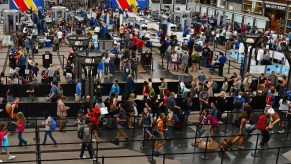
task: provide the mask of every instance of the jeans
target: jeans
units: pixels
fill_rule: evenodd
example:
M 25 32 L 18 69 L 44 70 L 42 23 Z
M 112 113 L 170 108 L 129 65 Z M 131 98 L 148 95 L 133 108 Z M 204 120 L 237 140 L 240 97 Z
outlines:
M 168 138 L 172 138 L 172 126 L 167 126 L 166 137 Z
M 201 56 L 200 65 L 203 66 L 208 66 L 206 65 L 207 61 L 207 56 L 203 55 Z
M 114 74 L 115 70 L 115 67 L 114 62 L 110 62 L 109 65 L 109 70 L 111 74 Z
M 124 73 L 124 81 L 127 81 L 128 77 L 130 74 L 131 73 Z
M 110 63 L 104 63 L 104 74 L 107 75 L 108 74 L 109 64 Z
M 137 67 L 133 67 L 132 70 L 132 76 L 133 78 L 137 78 Z
M 264 144 L 268 143 L 269 139 L 270 141 L 270 136 L 269 131 L 265 130 L 260 131 L 262 132 L 263 139 L 262 140 L 260 144 L 263 148 Z
M 52 132 L 50 129 L 49 131 L 45 131 L 43 143 L 42 141 L 42 144 L 46 144 L 47 135 L 48 135 L 55 145 L 56 144 L 57 144 L 53 136 L 52 137 Z
M 12 103 L 13 101 L 13 96 L 11 95 L 7 95 L 7 103 Z
M 185 118 L 184 123 L 187 124 L 189 115 L 190 115 L 191 109 L 188 109 L 184 111 Z
M 92 144 L 84 142 L 82 144 L 80 157 L 83 157 L 85 149 L 87 148 L 88 152 L 90 156 L 90 159 L 94 158 L 93 153 L 93 151 Z
M 22 137 L 22 133 L 24 132 L 18 132 L 18 138 L 19 142 L 18 146 L 27 145 L 27 141 L 25 141 Z
M 287 119 L 285 122 L 284 131 L 287 132 L 289 131 L 289 126 L 290 120 Z

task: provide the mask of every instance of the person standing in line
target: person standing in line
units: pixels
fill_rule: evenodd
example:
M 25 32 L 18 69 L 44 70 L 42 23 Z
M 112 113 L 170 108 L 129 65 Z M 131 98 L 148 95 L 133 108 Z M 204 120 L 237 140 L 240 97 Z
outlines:
M 12 103 L 14 95 L 15 95 L 15 87 L 13 83 L 12 79 L 9 78 L 8 81 L 8 89 L 6 93 L 7 101 L 7 103 Z
M 90 129 L 92 125 L 92 123 L 89 118 L 85 118 L 85 123 L 84 127 L 82 143 L 81 152 L 79 158 L 81 159 L 85 159 L 86 157 L 85 155 L 84 157 L 84 152 L 87 147 L 88 152 L 90 156 L 90 160 L 94 161 L 95 160 L 97 159 L 93 156 L 93 149 L 91 141 L 91 131 Z
M 26 54 L 30 53 L 29 52 L 30 46 L 30 42 L 28 38 L 27 37 L 24 41 L 25 48 L 26 50 Z
M 118 84 L 118 80 L 115 80 L 114 83 L 111 88 L 110 95 L 109 95 L 110 97 L 113 92 L 114 94 L 115 92 L 116 96 L 117 99 L 120 92 L 120 88 Z
M 45 125 L 45 131 L 44 138 L 42 144 L 43 145 L 47 144 L 46 143 L 47 136 L 51 137 L 50 138 L 53 142 L 53 147 L 57 147 L 57 143 L 53 136 L 52 135 L 52 131 L 50 127 L 52 126 L 52 118 L 53 117 L 49 116 L 48 112 L 45 111 L 43 115 L 44 115 L 45 119 L 45 121 L 41 123 L 44 125 Z
M 65 96 L 61 96 L 59 100 L 58 99 L 57 110 L 57 114 L 60 118 L 60 132 L 65 132 L 64 129 L 65 129 L 65 125 L 67 113 L 67 110 L 71 108 L 67 106 L 65 106 L 64 102 L 66 101 L 67 97 Z
M 22 133 L 24 132 L 25 128 L 25 117 L 23 113 L 22 112 L 18 112 L 17 114 L 18 116 L 18 120 L 14 123 L 17 127 L 18 133 L 18 139 L 19 141 L 18 146 L 23 146 L 24 144 L 26 148 L 27 147 L 29 143 L 29 142 L 24 140 L 22 137 Z
M 267 144 L 269 142 L 270 138 L 269 130 L 273 128 L 273 125 L 271 124 L 270 123 L 271 120 L 269 119 L 271 116 L 271 114 L 270 113 L 266 113 L 261 115 L 260 114 L 257 125 L 257 129 L 261 131 L 262 135 L 262 137 L 263 137 L 261 141 L 258 145 L 257 144 L 258 148 L 263 149 L 266 143 Z
M 153 155 L 155 156 L 159 156 L 161 154 L 158 150 L 162 148 L 165 143 L 164 138 L 164 131 L 165 133 L 166 129 L 164 129 L 164 122 L 166 118 L 166 117 L 164 113 L 161 113 L 160 116 L 157 121 L 157 128 L 159 132 L 159 135 L 154 136 L 159 140 L 156 140 L 154 147 L 154 150 Z
M 125 104 L 119 104 L 118 109 L 119 109 L 119 113 L 117 119 L 117 136 L 115 140 L 116 144 L 119 145 L 119 140 L 121 135 L 122 136 L 124 137 L 126 142 L 128 142 L 128 137 L 125 131 L 123 130 L 126 128 L 127 124 L 127 115 L 125 109 Z
M 48 100 L 51 100 L 51 103 L 53 103 L 57 102 L 58 96 L 58 89 L 55 83 L 53 82 L 51 82 L 51 86 L 50 93 L 48 96 Z
M 77 78 L 75 81 L 76 85 L 77 83 L 76 87 L 75 102 L 80 102 L 81 101 L 82 93 L 82 85 L 79 79 Z
M 49 82 L 52 82 L 53 80 L 54 75 L 56 70 L 51 63 L 50 66 L 47 71 L 49 80 Z
M 108 75 L 109 68 L 110 62 L 110 56 L 109 58 L 108 53 L 105 53 L 103 58 L 104 66 L 104 75 Z
M 7 128 L 6 124 L 2 123 L 0 126 L 0 136 L 1 144 L 0 153 L 1 153 L 3 149 L 5 151 L 7 155 L 9 160 L 11 160 L 15 159 L 15 156 L 10 155 L 10 153 L 8 149 L 9 147 L 8 134 L 9 136 L 10 132 L 6 133 L 5 130 Z M 3 162 L 1 159 L 0 162 Z

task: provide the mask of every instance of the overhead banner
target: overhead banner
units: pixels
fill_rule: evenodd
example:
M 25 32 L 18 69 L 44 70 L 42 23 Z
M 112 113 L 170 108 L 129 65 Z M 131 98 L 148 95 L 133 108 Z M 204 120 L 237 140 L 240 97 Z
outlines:
M 148 8 L 148 0 L 106 0 L 107 4 L 112 7 L 118 6 L 123 10 L 128 9 L 132 6 L 134 8 L 139 7 L 142 11 L 144 8 Z
M 44 7 L 44 0 L 10 0 L 10 9 L 21 9 L 22 12 L 26 11 L 28 9 L 32 9 L 34 11 L 42 10 Z

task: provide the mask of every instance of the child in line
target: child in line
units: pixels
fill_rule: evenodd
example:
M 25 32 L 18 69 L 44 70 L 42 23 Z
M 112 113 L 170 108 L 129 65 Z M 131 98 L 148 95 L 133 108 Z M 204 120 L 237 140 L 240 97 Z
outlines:
M 18 118 L 17 122 L 15 122 L 13 123 L 17 126 L 18 134 L 18 138 L 19 142 L 18 146 L 23 146 L 24 144 L 26 148 L 27 146 L 30 143 L 26 141 L 22 138 L 22 134 L 25 128 L 25 117 L 23 113 L 22 112 L 18 112 L 17 114 Z
M 11 133 L 6 133 L 5 131 L 6 127 L 7 127 L 5 123 L 1 123 L 0 126 L 0 147 L 1 145 L 2 149 L 0 149 L 0 155 L 2 151 L 2 150 L 6 151 L 6 153 L 8 157 L 9 160 L 11 160 L 15 159 L 15 156 L 10 155 L 9 150 L 8 151 L 9 146 L 8 135 Z M 0 162 L 3 162 L 1 159 Z

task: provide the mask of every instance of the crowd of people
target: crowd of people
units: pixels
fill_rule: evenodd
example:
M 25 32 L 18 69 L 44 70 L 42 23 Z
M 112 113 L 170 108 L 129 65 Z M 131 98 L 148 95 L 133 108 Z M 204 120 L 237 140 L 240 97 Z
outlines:
M 78 112 L 76 123 L 79 139 L 83 140 L 79 158 L 86 158 L 83 153 L 87 147 L 91 160 L 96 160 L 93 153 L 92 142 L 100 140 L 97 133 L 100 128 L 114 128 L 116 123 L 117 134 L 114 140 L 117 145 L 124 138 L 125 142 L 129 142 L 126 128 L 134 128 L 136 117 L 140 117 L 138 125 L 142 127 L 141 142 L 146 142 L 147 138 L 156 140 L 154 147 L 154 155 L 159 157 L 161 149 L 165 143 L 165 139 L 169 141 L 173 138 L 173 130 L 176 129 L 179 134 L 183 127 L 191 123 L 189 119 L 193 106 L 193 98 L 199 98 L 199 113 L 198 117 L 201 127 L 199 134 L 201 138 L 191 144 L 195 146 L 209 136 L 211 142 L 219 129 L 219 123 L 225 110 L 226 96 L 234 97 L 233 102 L 232 123 L 237 126 L 238 131 L 236 140 L 239 144 L 238 148 L 244 149 L 244 139 L 254 127 L 255 120 L 254 111 L 251 106 L 252 96 L 266 95 L 266 107 L 263 114 L 259 116 L 257 128 L 262 132 L 263 138 L 258 147 L 263 148 L 270 138 L 269 130 L 278 124 L 285 127 L 278 132 L 283 133 L 288 131 L 291 113 L 289 97 L 286 93 L 287 89 L 287 79 L 285 75 L 280 77 L 273 72 L 268 77 L 262 73 L 258 78 L 252 76 L 249 72 L 243 78 L 234 71 L 229 79 L 225 77 L 222 86 L 218 85 L 211 75 L 206 76 L 204 71 L 200 70 L 198 76 L 194 76 L 192 81 L 179 81 L 179 93 L 172 93 L 165 78 L 160 78 L 161 84 L 158 91 L 153 88 L 151 78 L 145 79 L 143 85 L 142 94 L 144 101 L 143 109 L 137 109 L 134 78 L 137 78 L 139 61 L 137 55 L 142 52 L 145 41 L 145 31 L 141 31 L 139 36 L 133 25 L 127 24 L 119 25 L 119 16 L 114 14 L 118 13 L 118 8 L 112 9 L 101 3 L 92 10 L 96 13 L 96 18 L 90 19 L 84 16 L 84 22 L 79 22 L 76 33 L 90 35 L 90 29 L 94 29 L 94 33 L 102 38 L 111 39 L 108 27 L 101 27 L 102 22 L 106 22 L 109 15 L 109 24 L 114 25 L 113 31 L 121 38 L 122 42 L 114 44 L 110 51 L 104 52 L 101 60 L 93 73 L 96 78 L 96 83 L 94 87 L 94 106 L 90 107 L 91 98 L 87 95 L 83 96 L 82 79 L 75 78 L 73 63 L 74 53 L 70 53 L 64 72 L 67 84 L 76 85 L 75 102 L 82 104 Z M 276 35 L 271 30 L 261 31 L 247 24 L 240 28 L 234 23 L 221 24 L 218 28 L 213 23 L 212 28 L 203 25 L 190 27 L 183 33 L 186 35 L 191 34 L 189 41 L 185 44 L 179 44 L 175 35 L 167 36 L 161 29 L 158 34 L 161 43 L 160 56 L 165 57 L 172 68 L 173 72 L 181 70 L 184 74 L 191 68 L 198 72 L 200 67 L 212 67 L 219 65 L 219 74 L 223 76 L 223 67 L 227 59 L 224 53 L 215 54 L 209 49 L 209 44 L 215 40 L 230 49 L 233 45 L 238 49 L 238 33 L 262 33 L 263 41 L 259 48 L 254 49 L 253 54 L 258 63 L 263 64 L 271 60 L 268 51 L 274 49 L 281 51 L 286 38 Z M 36 83 L 39 70 L 38 63 L 33 62 L 31 56 L 36 53 L 39 45 L 30 28 L 24 25 L 23 30 L 12 35 L 13 45 L 10 49 L 10 56 L 11 78 L 8 82 L 6 113 L 15 120 L 13 124 L 17 127 L 19 142 L 18 146 L 26 146 L 30 143 L 21 137 L 25 129 L 25 117 L 18 107 L 20 99 L 15 97 L 14 92 L 13 78 L 21 77 L 24 84 L 26 82 L 32 84 Z M 57 147 L 57 142 L 53 135 L 57 125 L 53 118 L 60 117 L 59 131 L 65 133 L 67 112 L 71 109 L 65 105 L 67 97 L 63 95 L 61 80 L 60 68 L 50 64 L 47 70 L 41 73 L 43 83 L 51 84 L 51 89 L 47 99 L 53 103 L 57 103 L 57 116 L 52 116 L 49 112 L 44 112 L 45 121 L 41 123 L 45 126 L 45 131 L 42 144 L 46 145 L 47 135 L 53 141 L 53 147 Z M 60 45 L 65 42 L 65 36 L 69 33 L 70 25 L 62 21 L 50 28 L 43 22 L 39 22 L 39 17 L 44 15 L 38 12 L 38 17 L 31 13 L 31 16 L 39 30 L 54 36 L 53 43 L 58 51 Z M 124 93 L 120 93 L 119 81 L 115 80 L 110 89 L 109 97 L 103 102 L 102 96 L 109 96 L 102 94 L 102 88 L 100 80 L 105 75 L 111 74 L 116 75 L 115 70 L 117 63 L 123 71 L 123 79 L 126 83 Z M 2 146 L 7 146 L 9 131 L 6 132 L 6 124 L 0 124 L 0 138 Z M 208 19 L 209 23 L 215 22 L 216 17 L 208 17 L 205 14 L 204 19 Z M 33 84 L 27 92 L 34 98 L 34 85 Z M 9 159 L 13 159 L 16 157 L 9 154 L 9 149 L 5 149 Z M 278 92 L 279 99 L 279 107 L 276 103 L 275 92 Z M 182 97 L 182 103 L 177 104 L 175 97 Z M 275 110 L 278 106 L 279 120 Z M 215 101 L 210 101 L 210 97 L 216 97 Z M 201 19 L 196 14 L 194 20 Z M 121 96 L 123 101 L 119 102 L 118 96 Z M 124 12 L 125 20 L 129 15 Z M 82 17 L 87 12 L 82 10 Z M 91 43 L 89 48 L 94 48 Z M 4 72 L 0 76 L 4 78 Z

